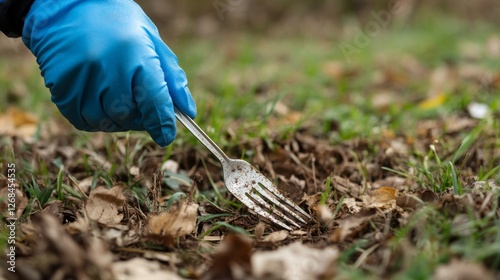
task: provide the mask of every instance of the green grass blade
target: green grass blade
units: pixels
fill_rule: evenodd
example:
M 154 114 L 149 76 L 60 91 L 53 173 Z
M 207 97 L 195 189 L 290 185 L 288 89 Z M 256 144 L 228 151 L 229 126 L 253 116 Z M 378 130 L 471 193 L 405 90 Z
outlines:
M 477 139 L 483 126 L 479 126 L 475 129 L 462 140 L 460 145 L 454 155 L 452 161 L 452 163 L 454 163 L 461 157 L 465 154 Z M 480 129 L 477 128 L 482 128 Z
M 461 195 L 462 193 L 462 188 L 459 183 L 458 180 L 457 175 L 453 164 L 450 160 L 448 163 L 450 167 L 452 179 L 453 185 L 454 190 L 455 194 Z
M 238 233 L 246 235 L 250 235 L 251 234 L 244 229 L 240 227 L 235 226 L 225 222 L 215 222 L 213 226 L 206 231 L 201 235 L 200 235 L 199 239 L 203 239 L 204 237 L 209 235 L 216 230 L 222 227 L 224 227 L 236 233 Z
M 325 190 L 322 194 L 321 196 L 320 205 L 325 205 L 326 202 L 330 194 L 331 188 L 331 177 L 328 177 L 326 181 L 326 185 Z
M 500 165 L 497 165 L 496 167 L 491 170 L 486 174 L 485 175 L 480 177 L 479 180 L 480 181 L 484 181 L 488 180 L 491 176 L 499 171 L 500 167 Z
M 62 200 L 64 197 L 62 190 L 62 182 L 64 173 L 64 169 L 61 167 L 59 170 L 57 178 L 56 187 L 57 194 L 57 198 L 60 200 Z
M 218 214 L 213 214 L 200 216 L 198 219 L 199 222 L 205 222 L 216 218 L 225 217 L 229 217 L 234 215 L 227 213 L 220 213 Z
M 179 201 L 187 196 L 185 193 L 181 192 L 175 192 L 167 201 L 166 206 L 165 206 L 167 210 L 170 209 L 171 206 L 174 202 Z

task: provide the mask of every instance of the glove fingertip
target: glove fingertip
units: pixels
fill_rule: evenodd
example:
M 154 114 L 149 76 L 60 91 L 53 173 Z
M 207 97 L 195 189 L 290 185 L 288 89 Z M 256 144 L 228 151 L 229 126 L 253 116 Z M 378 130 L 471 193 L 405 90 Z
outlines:
M 146 129 L 156 144 L 157 143 L 160 147 L 165 147 L 169 145 L 175 140 L 176 136 L 176 127 L 175 123 L 172 125 L 163 125 L 160 129 L 156 128 L 153 130 Z

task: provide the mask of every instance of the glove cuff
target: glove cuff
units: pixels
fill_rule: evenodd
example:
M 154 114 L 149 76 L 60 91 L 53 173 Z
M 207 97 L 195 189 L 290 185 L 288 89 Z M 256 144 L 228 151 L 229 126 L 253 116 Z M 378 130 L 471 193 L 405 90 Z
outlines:
M 21 37 L 24 24 L 24 20 L 34 0 L 14 0 L 2 1 L 0 0 L 0 29 L 3 33 L 9 37 L 17 38 L 16 37 Z

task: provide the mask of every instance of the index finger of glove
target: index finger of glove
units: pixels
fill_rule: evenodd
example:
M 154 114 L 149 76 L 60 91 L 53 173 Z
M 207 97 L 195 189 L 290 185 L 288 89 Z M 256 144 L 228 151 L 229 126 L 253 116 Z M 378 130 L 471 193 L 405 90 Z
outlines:
M 156 38 L 155 46 L 158 53 L 162 68 L 163 68 L 165 80 L 167 83 L 168 89 L 173 102 L 178 109 L 192 118 L 195 118 L 197 111 L 196 105 L 194 100 L 188 87 L 188 83 L 186 74 L 183 69 L 179 66 L 178 59 L 165 43 L 158 38 Z
M 165 81 L 163 72 L 158 59 L 151 59 L 147 65 L 139 67 L 134 75 L 133 84 L 133 88 L 134 100 L 136 101 L 138 109 L 141 112 L 144 129 L 149 133 L 155 142 L 161 146 L 167 146 L 175 139 L 176 133 L 176 121 L 173 104 L 167 85 Z

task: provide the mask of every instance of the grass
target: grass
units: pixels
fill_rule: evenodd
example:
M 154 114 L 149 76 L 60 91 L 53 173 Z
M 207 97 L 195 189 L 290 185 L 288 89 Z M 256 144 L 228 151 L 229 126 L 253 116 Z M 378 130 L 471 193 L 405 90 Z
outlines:
M 456 81 L 458 85 L 452 92 L 443 92 L 447 99 L 423 110 L 420 102 L 429 98 L 427 94 L 431 72 L 438 67 L 466 62 L 460 50 L 461 43 L 472 42 L 482 46 L 496 27 L 485 24 L 472 24 L 444 17 L 425 17 L 414 24 L 386 29 L 348 63 L 337 45 L 353 39 L 334 34 L 329 38 L 313 38 L 302 36 L 275 39 L 254 34 L 243 34 L 228 38 L 187 38 L 170 42 L 189 78 L 191 90 L 198 105 L 197 123 L 232 157 L 250 159 L 256 154 L 250 143 L 252 139 L 262 139 L 272 150 L 277 140 L 286 140 L 306 126 L 313 135 L 327 139 L 332 146 L 360 139 L 372 141 L 372 147 L 361 152 L 363 160 L 354 155 L 357 167 L 366 182 L 370 180 L 366 164 L 381 148 L 373 144 L 386 140 L 387 135 L 404 135 L 407 139 L 429 144 L 438 139 L 440 144 L 417 147 L 409 151 L 405 162 L 396 168 L 384 166 L 389 173 L 410 178 L 418 189 L 429 189 L 440 195 L 450 192 L 459 195 L 471 195 L 471 190 L 466 188 L 467 180 L 475 176 L 479 180 L 496 182 L 500 180 L 498 155 L 490 155 L 491 162 L 472 163 L 471 157 L 482 151 L 496 151 L 500 145 L 498 111 L 500 100 L 499 90 L 482 88 L 469 81 Z M 455 215 L 428 205 L 413 214 L 406 224 L 395 230 L 391 250 L 409 249 L 404 259 L 395 261 L 392 268 L 394 279 L 430 279 L 435 268 L 457 257 L 485 264 L 488 268 L 500 270 L 500 223 L 494 209 L 478 218 L 472 205 L 466 205 L 465 225 L 472 233 L 457 236 Z M 79 172 L 92 177 L 91 190 L 100 184 L 110 187 L 120 181 L 130 188 L 139 205 L 151 211 L 152 203 L 140 181 L 121 169 L 141 166 L 150 159 L 147 152 L 154 149 L 147 135 L 141 132 L 106 135 L 100 153 L 111 165 L 107 169 L 88 152 L 75 160 L 81 167 Z M 22 188 L 29 196 L 29 211 L 36 212 L 51 200 L 66 200 L 69 196 L 82 197 L 70 185 L 71 175 L 60 160 L 34 162 L 21 157 L 31 157 L 26 150 L 21 156 L 10 141 L 2 138 L 2 163 L 13 161 L 20 162 L 19 175 Z M 58 113 L 50 102 L 50 96 L 30 59 L 21 70 L 7 71 L 13 65 L 6 57 L 0 60 L 0 90 L 4 91 L 0 105 L 1 111 L 14 104 L 45 118 L 58 118 Z M 219 220 L 240 210 L 242 204 L 234 201 L 212 176 L 207 151 L 184 129 L 180 128 L 177 140 L 163 151 L 160 161 L 164 162 L 189 149 L 199 152 L 201 164 L 208 175 L 210 188 L 199 190 L 193 198 L 199 201 L 207 201 L 229 212 L 201 217 L 199 222 L 215 221 L 198 238 L 223 230 L 249 234 L 247 229 Z M 437 132 L 427 139 L 418 133 L 420 122 L 467 115 L 467 106 L 472 100 L 488 104 L 493 113 L 473 127 L 447 134 L 446 127 L 435 125 Z M 381 90 L 373 81 L 382 68 L 401 74 L 400 63 L 408 54 L 420 63 L 425 71 L 424 77 L 414 77 L 407 73 L 383 87 L 393 93 L 387 108 L 381 108 L 374 102 Z M 354 265 L 360 250 L 367 250 L 370 243 L 362 238 L 341 252 L 338 270 L 340 278 L 361 279 L 379 273 L 368 268 L 359 271 Z M 176 200 L 188 195 L 186 190 L 175 184 L 169 188 L 164 188 L 162 194 L 170 197 L 163 206 L 167 208 Z M 74 131 L 74 148 L 96 149 L 88 142 L 94 135 Z M 496 73 L 500 73 L 500 63 L 482 55 L 473 63 Z M 338 61 L 345 69 L 335 79 L 325 69 L 325 64 Z M 11 75 L 20 75 L 27 92 L 21 99 L 14 91 L 16 85 Z M 334 192 L 329 176 L 321 193 L 321 204 L 325 204 Z M 280 115 L 270 112 L 279 105 L 286 105 L 290 112 Z M 282 121 L 290 115 L 299 111 L 301 123 Z M 122 150 L 117 143 L 123 139 L 136 139 L 126 143 Z M 492 201 L 498 204 L 500 194 L 492 192 Z M 333 211 L 337 217 L 342 202 Z M 125 179 L 115 174 L 127 174 Z

